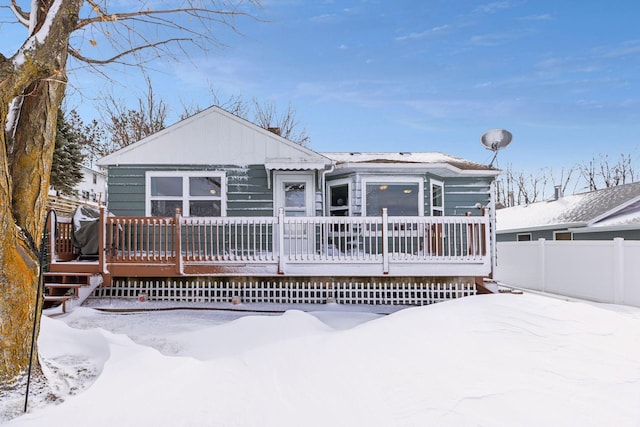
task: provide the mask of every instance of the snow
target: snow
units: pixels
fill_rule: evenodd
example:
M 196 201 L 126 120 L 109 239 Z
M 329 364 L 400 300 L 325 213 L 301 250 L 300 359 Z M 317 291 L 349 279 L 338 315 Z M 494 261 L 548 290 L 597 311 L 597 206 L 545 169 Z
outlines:
M 640 182 L 636 182 L 584 193 L 562 197 L 556 200 L 550 200 L 496 210 L 496 227 L 498 232 L 526 230 L 537 228 L 556 228 L 563 225 L 570 227 L 591 227 L 597 224 L 606 224 L 610 226 L 621 224 L 614 220 L 607 223 L 602 221 L 623 213 L 635 212 L 636 220 L 638 215 L 638 206 L 637 202 L 640 197 Z M 627 220 L 632 216 L 628 215 Z
M 473 169 L 477 168 L 483 170 L 488 169 L 486 166 L 464 159 L 439 152 L 345 152 L 321 152 L 321 154 L 339 163 L 383 162 L 431 164 L 450 164 L 469 169 Z
M 0 405 L 8 426 L 114 426 L 401 426 L 515 426 L 561 425 L 566 426 L 638 426 L 640 422 L 640 309 L 554 299 L 525 292 L 521 294 L 498 294 L 469 297 L 423 307 L 407 308 L 388 315 L 376 314 L 376 307 L 353 307 L 331 304 L 264 314 L 224 310 L 184 310 L 108 313 L 82 306 L 65 315 L 43 319 L 39 341 L 40 353 L 53 390 L 33 393 L 28 414 L 9 420 L 22 404 L 17 393 Z
M 582 204 L 586 194 L 578 194 L 576 195 L 566 196 L 557 200 L 539 202 L 527 205 L 520 205 L 502 209 L 496 210 L 496 227 L 498 231 L 503 231 L 514 230 L 560 224 L 569 224 L 579 221 L 574 217 L 566 213 L 572 212 Z

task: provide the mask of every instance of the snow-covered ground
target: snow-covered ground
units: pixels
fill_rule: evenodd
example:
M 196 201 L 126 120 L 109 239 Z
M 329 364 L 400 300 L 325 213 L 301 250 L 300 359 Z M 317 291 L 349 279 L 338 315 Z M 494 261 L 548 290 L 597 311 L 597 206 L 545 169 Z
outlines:
M 34 389 L 28 414 L 20 415 L 24 398 L 17 392 L 5 394 L 0 402 L 0 420 L 11 426 L 474 426 L 640 426 L 640 309 L 572 302 L 527 293 L 477 296 L 383 315 L 366 308 L 360 310 L 338 305 L 306 307 L 313 311 L 289 310 L 283 314 L 193 310 L 179 310 L 136 313 L 107 313 L 81 307 L 66 315 L 43 319 L 39 341 L 41 358 L 52 389 Z

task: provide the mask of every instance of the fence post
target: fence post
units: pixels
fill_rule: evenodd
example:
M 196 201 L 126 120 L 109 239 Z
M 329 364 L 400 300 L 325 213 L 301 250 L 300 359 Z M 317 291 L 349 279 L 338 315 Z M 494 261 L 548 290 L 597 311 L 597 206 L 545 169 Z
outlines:
M 383 263 L 383 274 L 389 274 L 389 265 L 388 230 L 388 215 L 387 208 L 382 208 L 382 241 Z
M 182 275 L 183 271 L 182 241 L 182 220 L 181 209 L 177 208 L 175 212 L 174 219 L 174 236 L 175 258 L 175 270 L 177 274 Z
M 277 230 L 278 230 L 277 236 L 278 240 L 278 274 L 284 274 L 285 264 L 284 253 L 285 255 L 284 246 L 285 238 L 284 234 L 285 228 L 284 224 L 285 220 L 284 212 L 284 208 L 278 208 L 278 218 L 277 222 L 278 226 Z
M 613 238 L 613 304 L 624 304 L 624 273 L 625 269 L 624 262 L 624 239 L 619 237 Z
M 541 293 L 542 292 L 546 292 L 546 250 L 545 245 L 546 241 L 543 237 L 538 240 L 538 268 L 539 280 L 538 280 Z

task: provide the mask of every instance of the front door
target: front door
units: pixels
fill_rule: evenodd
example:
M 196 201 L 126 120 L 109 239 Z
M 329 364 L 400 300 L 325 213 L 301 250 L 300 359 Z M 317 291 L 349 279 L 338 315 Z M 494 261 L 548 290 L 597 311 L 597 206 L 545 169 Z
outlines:
M 274 199 L 275 197 L 274 215 L 278 214 L 279 208 L 283 208 L 285 216 L 289 217 L 296 216 L 314 216 L 314 180 L 313 174 L 291 173 L 276 173 L 275 178 Z
M 314 202 L 314 173 L 298 173 L 276 172 L 274 179 L 274 215 L 278 214 L 280 208 L 283 208 L 286 219 L 294 219 L 291 217 L 309 217 L 314 216 L 315 209 Z M 313 228 L 312 224 L 301 222 L 285 224 L 284 247 L 285 254 L 292 258 L 315 252 L 313 234 Z

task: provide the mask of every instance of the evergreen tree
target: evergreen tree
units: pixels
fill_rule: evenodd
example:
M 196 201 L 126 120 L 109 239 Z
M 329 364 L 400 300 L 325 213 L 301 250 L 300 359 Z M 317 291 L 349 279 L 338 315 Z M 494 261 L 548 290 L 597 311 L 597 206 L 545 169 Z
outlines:
M 50 183 L 53 188 L 62 194 L 67 195 L 76 195 L 75 187 L 83 178 L 81 167 L 84 158 L 76 134 L 70 126 L 61 109 L 58 113 L 57 128 L 54 153 L 50 179 Z

